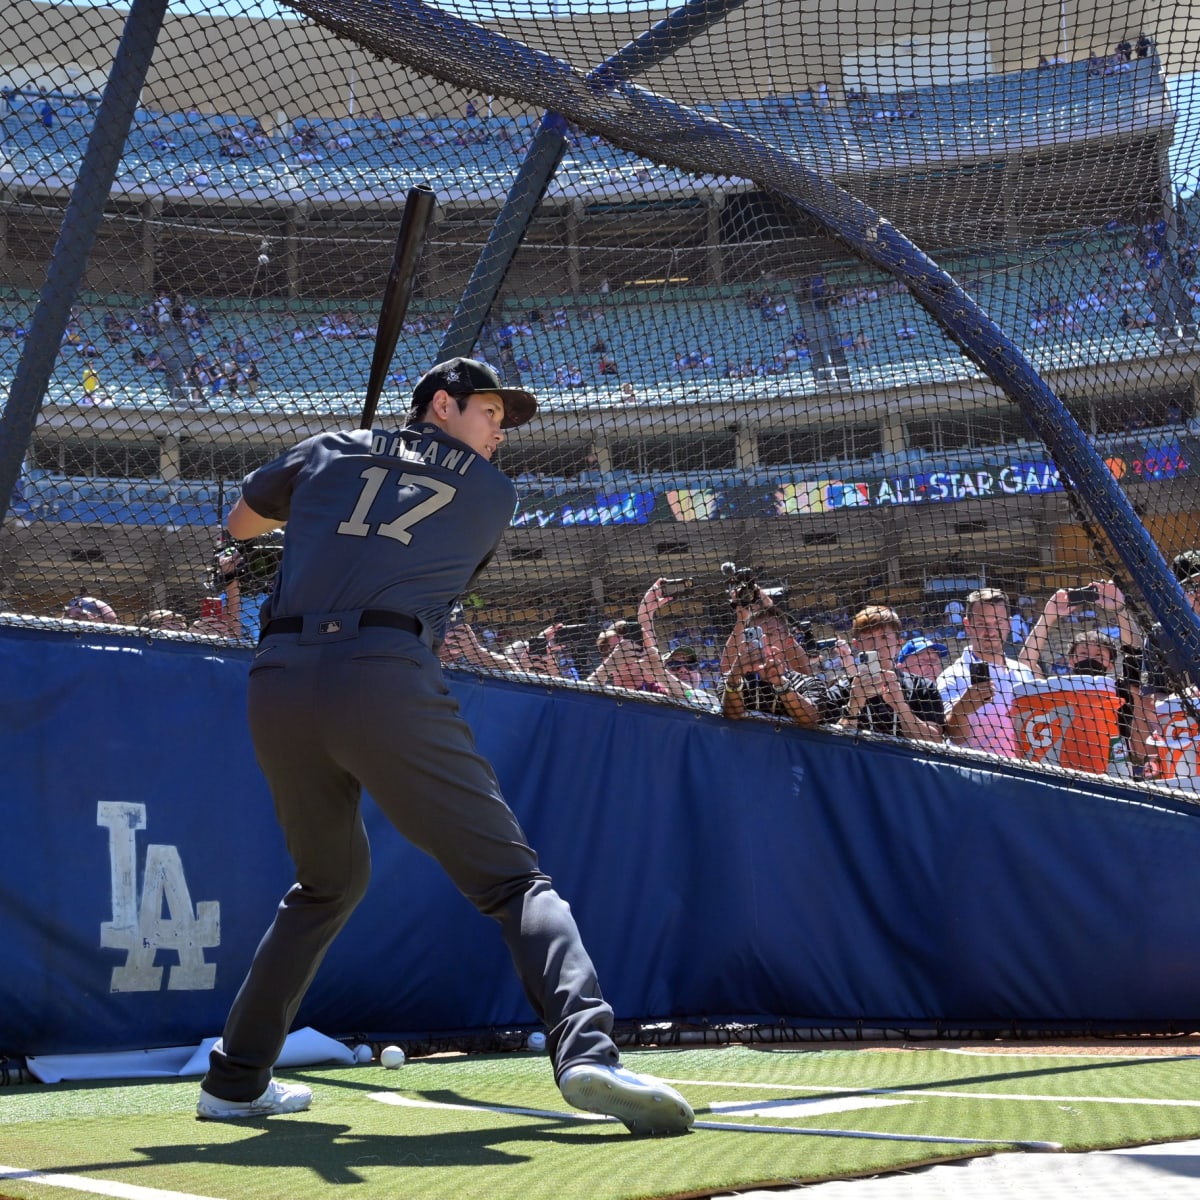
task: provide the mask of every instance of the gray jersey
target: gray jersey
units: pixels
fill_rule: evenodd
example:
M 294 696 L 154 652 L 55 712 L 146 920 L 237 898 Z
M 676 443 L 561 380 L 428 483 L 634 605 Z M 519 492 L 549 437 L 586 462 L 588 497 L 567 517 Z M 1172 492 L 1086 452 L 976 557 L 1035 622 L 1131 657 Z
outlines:
M 486 459 L 435 425 L 423 423 L 397 431 L 363 430 L 323 433 L 308 439 L 246 476 L 242 496 L 254 513 L 286 523 L 283 559 L 268 609 L 269 618 L 372 609 L 402 613 L 418 617 L 435 638 L 441 638 L 450 607 L 492 555 L 516 508 L 516 491 L 512 482 Z

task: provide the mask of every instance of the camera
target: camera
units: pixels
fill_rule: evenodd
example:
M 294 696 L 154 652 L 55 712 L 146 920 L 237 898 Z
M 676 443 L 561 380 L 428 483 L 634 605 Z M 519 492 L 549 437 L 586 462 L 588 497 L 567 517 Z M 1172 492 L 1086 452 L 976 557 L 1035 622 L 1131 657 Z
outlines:
M 810 658 L 821 658 L 821 646 L 814 633 L 811 619 L 802 619 L 796 622 L 794 635 Z
M 660 582 L 662 596 L 664 600 L 669 600 L 692 591 L 694 581 L 689 577 L 681 578 L 663 578 Z
M 758 626 L 747 626 L 744 631 L 744 640 L 746 645 L 760 652 L 765 650 L 765 637 L 763 629 Z
M 1098 589 L 1093 587 L 1067 589 L 1067 601 L 1071 606 L 1097 603 L 1098 598 Z
M 972 685 L 990 681 L 990 664 L 985 661 L 972 661 L 969 665 L 969 683 Z
M 629 643 L 641 651 L 643 647 L 643 632 L 639 623 L 635 620 L 619 619 L 610 628 L 610 632 L 616 634 L 620 639 Z
M 593 626 L 583 623 L 567 623 L 559 626 L 555 634 L 555 641 L 561 645 L 567 644 L 576 645 L 583 643 L 591 643 L 595 636 L 595 630 Z
M 733 562 L 721 563 L 721 572 L 724 579 L 730 609 L 747 608 L 752 606 L 760 600 L 760 592 L 757 582 L 757 573 L 754 568 L 736 566 Z

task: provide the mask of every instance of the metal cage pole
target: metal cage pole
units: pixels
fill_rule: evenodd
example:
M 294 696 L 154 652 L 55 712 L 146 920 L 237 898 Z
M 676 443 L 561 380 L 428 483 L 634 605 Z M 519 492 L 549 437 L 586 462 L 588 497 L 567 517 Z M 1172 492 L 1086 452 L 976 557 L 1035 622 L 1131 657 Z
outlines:
M 0 522 L 7 515 L 25 455 L 41 409 L 73 303 L 76 299 L 145 81 L 166 10 L 168 0 L 133 0 L 52 256 L 0 422 Z
M 557 168 L 567 143 L 567 119 L 554 112 L 545 113 L 488 237 L 441 344 L 438 355 L 441 360 L 471 353 L 522 241 L 532 216 Z M 698 35 L 703 34 L 746 0 L 690 0 L 593 69 L 587 76 L 587 83 L 598 90 L 610 91 L 668 58 Z

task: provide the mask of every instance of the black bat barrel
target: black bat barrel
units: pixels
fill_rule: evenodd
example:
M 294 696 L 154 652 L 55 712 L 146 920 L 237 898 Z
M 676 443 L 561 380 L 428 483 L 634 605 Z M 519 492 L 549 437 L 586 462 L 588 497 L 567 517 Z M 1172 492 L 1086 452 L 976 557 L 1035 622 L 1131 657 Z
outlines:
M 390 270 L 383 297 L 375 341 L 373 358 L 360 425 L 364 430 L 371 427 L 382 390 L 412 294 L 416 271 L 436 202 L 436 197 L 431 187 L 423 184 L 411 188 L 408 194 Z

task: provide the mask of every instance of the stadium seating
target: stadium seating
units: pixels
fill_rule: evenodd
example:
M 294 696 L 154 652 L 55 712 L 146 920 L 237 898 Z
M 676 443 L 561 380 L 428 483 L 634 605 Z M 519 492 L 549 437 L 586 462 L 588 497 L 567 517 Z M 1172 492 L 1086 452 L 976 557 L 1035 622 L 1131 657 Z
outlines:
M 804 158 L 828 159 L 834 145 L 861 164 L 937 161 L 962 155 L 1090 137 L 1169 119 L 1169 105 L 1156 58 L 1131 61 L 1128 71 L 1093 78 L 1082 60 L 1050 71 L 1030 70 L 848 102 L 844 110 L 818 113 L 797 97 L 725 101 L 713 107 L 713 114 Z M 382 192 L 393 194 L 436 174 L 444 191 L 507 191 L 532 128 L 530 120 L 441 118 L 313 122 L 314 158 L 305 162 L 288 138 L 311 124 L 301 118 L 270 136 L 266 146 L 238 159 L 223 155 L 218 131 L 254 121 L 252 115 L 215 114 L 189 120 L 182 115 L 142 110 L 130 135 L 118 178 L 141 186 L 153 182 L 186 189 L 198 173 L 208 177 L 203 189 L 229 187 L 298 194 Z M 16 96 L 5 106 L 0 145 L 9 171 L 37 177 L 73 175 L 80 162 L 92 116 L 87 102 L 60 106 L 51 127 L 42 125 L 36 105 Z M 568 188 L 665 183 L 679 178 L 674 170 L 651 165 L 594 137 L 573 137 L 556 175 L 556 184 Z M 341 132 L 349 135 L 353 145 L 340 149 L 327 144 Z M 155 148 L 158 137 L 168 138 L 171 146 Z M 486 131 L 487 140 L 470 140 Z
M 642 403 L 673 403 L 696 390 L 742 394 L 761 388 L 804 393 L 818 389 L 806 353 L 780 363 L 792 335 L 804 332 L 789 282 L 776 297 L 788 305 L 786 314 L 766 320 L 747 289 L 698 289 L 604 298 L 602 322 L 591 320 L 586 296 L 524 301 L 528 309 L 565 309 L 565 323 L 529 322 L 529 332 L 511 335 L 514 359 L 530 364 L 521 373 L 553 409 L 578 403 L 617 404 L 620 381 L 638 384 Z M 1040 369 L 1103 363 L 1159 351 L 1155 329 L 1122 329 L 1123 307 L 1145 308 L 1148 271 L 1129 249 L 1137 244 L 1138 229 L 1116 228 L 1092 237 L 1083 247 L 1033 246 L 1024 261 L 981 256 L 946 263 L 970 294 Z M 195 348 L 216 358 L 218 342 L 243 335 L 257 349 L 261 379 L 256 396 L 223 397 L 234 408 L 280 407 L 319 353 L 322 377 L 343 397 L 332 402 L 336 411 L 354 411 L 370 364 L 374 315 L 361 305 L 338 304 L 337 309 L 351 314 L 362 337 L 326 337 L 318 329 L 327 307 L 298 301 L 287 306 L 209 302 L 209 322 Z M 905 290 L 879 287 L 878 279 L 849 266 L 829 273 L 828 284 L 837 299 L 827 308 L 834 332 L 848 352 L 847 383 L 874 388 L 975 377 L 977 373 Z M 122 347 L 110 347 L 100 330 L 104 312 L 137 313 L 146 298 L 83 297 L 84 333 L 100 350 L 95 363 L 103 387 L 118 403 L 166 404 L 163 377 L 130 363 L 132 347 L 152 348 L 153 337 L 133 334 Z M 35 296 L 0 291 L 0 381 L 9 382 L 21 349 L 16 331 L 29 328 Z M 396 354 L 397 370 L 417 371 L 437 353 L 441 325 L 420 333 L 404 333 Z M 78 400 L 83 362 L 71 348 L 63 348 L 51 383 L 49 399 L 60 404 Z M 597 373 L 596 337 L 602 337 L 618 372 L 606 379 Z M 561 376 L 577 367 L 583 386 L 573 388 Z M 1103 308 L 1085 303 L 1104 286 L 1108 289 Z M 505 313 L 504 320 L 524 323 L 525 313 Z M 295 327 L 305 336 L 293 341 Z
M 744 288 L 715 288 L 605 297 L 603 325 L 588 320 L 584 297 L 551 297 L 525 305 L 568 308 L 567 323 L 539 322 L 512 340 L 513 355 L 530 362 L 522 377 L 540 394 L 545 410 L 621 404 L 619 382 L 637 386 L 640 405 L 676 405 L 698 393 L 735 402 L 762 394 L 813 393 L 829 384 L 814 377 L 806 354 L 777 363 L 801 324 L 790 281 L 779 285 L 787 313 L 767 319 Z M 1118 75 L 1091 77 L 1084 62 L 853 102 L 834 112 L 818 112 L 802 98 L 728 101 L 711 112 L 800 155 L 825 154 L 831 139 L 859 147 L 859 160 L 914 161 L 1071 138 L 1132 127 L 1165 96 L 1155 60 L 1137 61 Z M 140 185 L 165 181 L 178 188 L 202 171 L 212 187 L 260 188 L 272 193 L 399 192 L 434 169 L 450 189 L 507 191 L 535 119 L 505 120 L 506 139 L 467 141 L 468 123 L 459 119 L 348 120 L 315 126 L 321 158 L 303 164 L 281 131 L 262 150 L 241 159 L 222 156 L 218 131 L 252 119 L 227 113 L 200 118 L 141 111 L 127 143 L 119 178 Z M 1041 370 L 1121 360 L 1161 349 L 1154 330 L 1121 328 L 1123 303 L 1139 303 L 1148 273 L 1137 256 L 1126 253 L 1140 231 L 1115 227 L 1068 246 L 1027 246 L 1024 260 L 1003 253 L 947 260 L 945 266 Z M 242 335 L 256 349 L 261 377 L 256 393 L 215 398 L 222 409 L 357 416 L 371 358 L 372 336 L 336 338 L 318 332 L 324 308 L 318 304 L 256 305 L 210 303 L 209 321 L 196 348 L 215 357 L 218 342 Z M 907 292 L 879 288 L 860 265 L 844 265 L 827 276 L 836 301 L 827 309 L 834 333 L 847 351 L 848 366 L 839 384 L 865 390 L 978 377 L 977 367 L 964 359 Z M 121 505 L 138 521 L 210 522 L 214 497 L 212 480 L 174 486 L 33 474 L 25 482 L 29 505 L 66 520 L 102 519 Z M 775 486 L 791 478 L 834 478 L 853 469 L 892 472 L 971 468 L 987 461 L 986 447 L 932 458 L 917 450 L 851 463 L 836 460 L 745 472 L 700 470 L 639 477 L 626 471 L 603 480 L 615 487 Z M 78 168 L 92 117 L 89 104 L 58 108 L 55 122 L 46 128 L 33 104 L 9 103 L 0 131 L 0 162 L 17 174 L 70 176 Z M 81 297 L 86 336 L 95 342 L 101 389 L 117 407 L 158 409 L 169 406 L 163 375 L 132 364 L 132 347 L 151 348 L 155 339 L 142 335 L 109 347 L 99 325 L 105 310 L 137 312 L 146 297 Z M 599 140 L 583 136 L 568 148 L 554 186 L 635 188 L 677 177 Z M 37 297 L 0 289 L 0 386 L 10 383 Z M 54 405 L 81 401 L 83 357 L 64 347 L 46 397 Z M 412 378 L 436 355 L 441 332 L 404 333 L 393 361 Z M 598 334 L 617 365 L 617 375 L 603 379 L 596 372 Z M 320 355 L 323 395 L 295 387 Z M 1102 283 L 1117 290 L 1118 300 L 1099 307 L 1079 303 Z M 333 149 L 326 144 L 339 130 L 349 133 L 353 145 Z M 853 304 L 842 301 L 861 287 L 877 294 Z M 1070 317 L 1044 318 L 1057 297 Z M 374 315 L 360 306 L 354 314 L 364 328 L 373 326 Z M 568 487 L 560 479 L 542 481 L 552 491 Z M 406 395 L 408 386 L 396 384 L 387 393 Z M 576 367 L 583 386 L 569 385 Z

